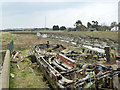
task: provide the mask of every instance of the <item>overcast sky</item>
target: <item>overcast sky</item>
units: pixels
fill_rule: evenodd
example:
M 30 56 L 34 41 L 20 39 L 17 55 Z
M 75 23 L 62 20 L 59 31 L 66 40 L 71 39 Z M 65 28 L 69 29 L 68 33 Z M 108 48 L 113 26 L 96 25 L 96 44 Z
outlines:
M 69 27 L 73 27 L 74 23 L 78 20 L 81 20 L 85 26 L 87 23 L 88 22 L 92 22 L 90 21 L 94 20 L 99 22 L 99 24 L 103 24 L 110 25 L 110 23 L 114 21 L 118 21 L 118 1 L 120 0 L 75 0 L 34 0 L 13 0 L 5 0 L 0 2 L 0 9 L 1 13 L 0 18 L 2 22 L 2 26 L 0 27 L 1 29 L 10 28 L 28 28 L 41 27 L 45 27 L 45 16 L 46 18 L 46 27 L 52 28 L 53 25 L 56 25 Z

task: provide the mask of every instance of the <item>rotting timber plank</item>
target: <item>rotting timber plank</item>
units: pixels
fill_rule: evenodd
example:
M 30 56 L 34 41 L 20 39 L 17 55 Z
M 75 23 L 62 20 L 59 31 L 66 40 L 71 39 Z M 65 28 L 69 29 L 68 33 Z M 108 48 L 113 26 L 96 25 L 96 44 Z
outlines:
M 114 88 L 118 88 L 116 89 L 120 90 L 120 83 L 118 77 L 118 75 L 114 75 L 113 78 L 113 82 Z M 117 65 L 112 65 L 114 71 L 115 70 L 117 69 Z
M 37 59 L 37 63 L 39 64 L 40 68 L 40 69 L 43 73 L 46 78 L 52 87 L 53 89 L 57 89 L 55 85 L 53 80 L 47 75 L 44 69 L 41 65 Z

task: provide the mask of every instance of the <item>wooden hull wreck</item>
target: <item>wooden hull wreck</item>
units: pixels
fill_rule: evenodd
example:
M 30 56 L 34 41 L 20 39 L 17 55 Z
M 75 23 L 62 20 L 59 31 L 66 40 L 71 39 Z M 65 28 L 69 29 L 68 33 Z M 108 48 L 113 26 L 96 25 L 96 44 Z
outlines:
M 115 77 L 113 76 L 119 74 L 120 72 L 119 70 L 114 70 L 110 68 L 103 65 L 98 64 L 94 65 L 83 65 L 82 68 L 78 68 L 76 65 L 76 61 L 71 59 L 60 53 L 56 54 L 49 54 L 49 57 L 47 52 L 47 54 L 46 54 L 41 51 L 41 53 L 39 48 L 35 48 L 33 49 L 34 53 L 32 54 L 34 54 L 37 60 L 38 65 L 39 63 L 40 68 L 44 75 L 45 76 L 52 87 L 52 88 L 57 89 L 88 89 L 92 88 L 97 89 L 101 88 L 108 89 L 113 89 L 113 82 L 112 78 Z M 100 81 L 101 80 L 106 82 L 101 82 L 104 84 L 100 87 L 101 84 L 97 81 Z M 111 82 L 109 84 L 105 84 L 109 81 Z

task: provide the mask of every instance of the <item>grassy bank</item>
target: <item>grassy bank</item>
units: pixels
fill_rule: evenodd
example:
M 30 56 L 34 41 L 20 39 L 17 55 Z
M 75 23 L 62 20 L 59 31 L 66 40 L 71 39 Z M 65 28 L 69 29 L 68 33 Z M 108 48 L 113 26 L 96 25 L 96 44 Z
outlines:
M 19 55 L 19 58 L 17 63 L 11 63 L 10 66 L 10 88 L 48 88 L 48 86 L 46 82 L 47 81 L 43 81 L 43 77 L 41 72 L 38 72 L 40 71 L 36 68 L 37 64 L 36 63 L 32 64 L 30 60 L 28 60 L 30 59 L 26 57 L 28 52 L 28 50 L 22 50 L 21 53 L 21 55 Z M 12 73 L 14 76 L 13 78 L 11 75 Z M 19 65 L 19 69 L 18 67 Z
M 15 63 L 10 63 L 10 78 L 9 82 L 10 88 L 48 88 L 47 82 L 45 81 L 43 81 L 43 76 L 41 71 L 40 73 L 40 70 L 36 68 L 36 63 L 31 63 L 30 59 L 26 56 L 28 56 L 29 49 L 33 46 L 35 42 L 38 43 L 39 43 L 39 40 L 35 37 L 30 35 L 30 36 L 22 35 L 24 36 L 12 34 L 9 32 L 2 32 L 0 39 L 2 42 L 2 46 L 4 50 L 5 48 L 5 50 L 9 48 L 8 45 L 11 41 L 12 40 L 14 40 L 14 46 L 15 48 L 13 49 L 21 53 L 18 57 L 20 58 L 16 59 L 19 62 Z M 20 68 L 17 67 L 19 66 Z M 31 36 L 31 38 L 29 37 Z

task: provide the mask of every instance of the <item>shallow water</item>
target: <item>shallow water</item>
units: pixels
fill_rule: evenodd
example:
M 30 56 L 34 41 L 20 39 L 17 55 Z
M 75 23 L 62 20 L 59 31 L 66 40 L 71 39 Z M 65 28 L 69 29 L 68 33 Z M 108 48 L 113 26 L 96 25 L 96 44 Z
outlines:
M 103 49 L 98 48 L 94 48 L 91 46 L 82 45 L 84 46 L 82 47 L 88 48 L 88 49 L 96 51 L 100 53 L 105 53 L 105 50 Z

